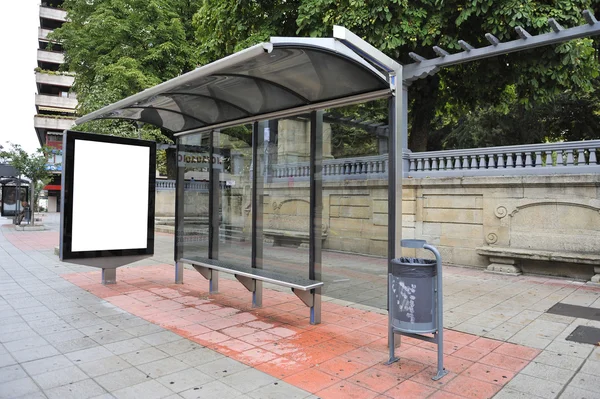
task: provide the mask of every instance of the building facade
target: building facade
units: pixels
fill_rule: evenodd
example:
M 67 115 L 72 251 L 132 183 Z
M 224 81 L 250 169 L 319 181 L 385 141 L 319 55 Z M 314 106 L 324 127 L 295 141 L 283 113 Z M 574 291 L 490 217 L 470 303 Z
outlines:
M 36 114 L 34 118 L 34 127 L 40 144 L 54 148 L 48 160 L 48 169 L 54 172 L 52 180 L 45 188 L 48 194 L 48 211 L 55 212 L 60 211 L 60 203 L 62 151 L 62 132 L 73 126 L 77 104 L 76 94 L 70 91 L 75 79 L 71 74 L 60 71 L 60 67 L 64 62 L 63 50 L 60 44 L 54 43 L 48 39 L 48 35 L 66 21 L 67 13 L 61 9 L 63 0 L 42 0 L 39 9 L 40 24 L 38 33 L 37 67 L 35 71 L 37 90 L 35 97 Z

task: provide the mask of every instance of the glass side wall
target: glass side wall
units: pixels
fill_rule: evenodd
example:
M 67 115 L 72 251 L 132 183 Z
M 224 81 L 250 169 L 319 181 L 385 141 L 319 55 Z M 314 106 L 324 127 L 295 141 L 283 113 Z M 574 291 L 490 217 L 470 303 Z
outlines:
M 182 137 L 179 141 L 178 148 L 178 166 L 180 173 L 183 172 L 184 183 L 183 194 L 183 225 L 178 228 L 183 229 L 178 242 L 181 255 L 186 258 L 200 257 L 208 258 L 208 230 L 209 204 L 209 166 L 208 161 L 210 150 L 210 138 L 207 132 Z
M 387 99 L 348 107 L 326 110 L 324 114 L 323 133 L 323 226 L 324 234 L 322 260 L 323 295 L 355 303 L 386 309 L 387 294 L 388 204 L 388 130 L 387 126 L 388 106 Z
M 258 125 L 262 144 L 258 149 L 258 178 L 263 189 L 262 210 L 263 240 L 257 244 L 263 245 L 263 268 L 269 270 L 305 278 L 309 278 L 309 246 L 310 198 L 309 166 L 310 154 L 310 132 L 311 124 L 309 115 L 294 118 L 266 121 Z
M 251 236 L 252 223 L 251 212 L 252 184 L 251 176 L 252 158 L 252 125 L 246 125 L 213 132 L 215 180 L 218 176 L 218 185 L 212 185 L 217 191 L 215 198 L 218 204 L 219 213 L 218 222 L 218 245 L 213 244 L 212 259 L 218 259 L 224 262 L 247 267 L 251 266 L 252 245 Z

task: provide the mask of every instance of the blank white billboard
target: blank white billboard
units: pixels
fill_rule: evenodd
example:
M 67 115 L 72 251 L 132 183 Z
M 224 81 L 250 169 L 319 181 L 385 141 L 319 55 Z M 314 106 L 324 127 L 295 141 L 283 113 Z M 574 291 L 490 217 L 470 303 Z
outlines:
M 148 166 L 150 159 L 150 148 L 138 146 L 82 140 L 75 140 L 75 148 L 73 168 L 73 181 L 72 252 L 146 248 L 148 236 Z

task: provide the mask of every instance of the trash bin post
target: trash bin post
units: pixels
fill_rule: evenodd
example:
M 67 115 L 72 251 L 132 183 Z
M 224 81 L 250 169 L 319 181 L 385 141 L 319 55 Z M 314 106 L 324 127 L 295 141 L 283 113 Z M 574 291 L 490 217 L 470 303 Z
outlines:
M 389 325 L 388 334 L 389 356 L 388 365 L 400 360 L 395 355 L 395 334 L 403 335 L 437 344 L 438 354 L 438 361 L 437 374 L 431 379 L 438 380 L 448 373 L 443 366 L 443 318 L 442 263 L 440 254 L 435 247 L 428 245 L 426 240 L 401 240 L 401 246 L 407 248 L 421 248 L 431 251 L 435 257 L 435 261 L 427 259 L 411 258 L 400 258 L 392 260 L 391 271 L 388 275 L 388 305 Z M 425 333 L 432 333 L 433 337 L 426 336 Z

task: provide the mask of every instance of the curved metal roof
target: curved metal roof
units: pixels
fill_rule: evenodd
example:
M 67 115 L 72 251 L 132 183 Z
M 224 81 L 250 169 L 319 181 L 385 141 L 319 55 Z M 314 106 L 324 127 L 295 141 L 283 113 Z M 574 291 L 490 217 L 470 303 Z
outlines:
M 335 39 L 271 38 L 271 42 L 257 45 L 197 69 L 84 116 L 75 121 L 77 125 L 95 119 L 126 119 L 152 124 L 178 134 L 185 134 L 220 127 L 230 126 L 257 120 L 303 112 L 309 110 L 353 103 L 389 96 L 391 92 L 387 74 L 383 74 L 371 63 Z

